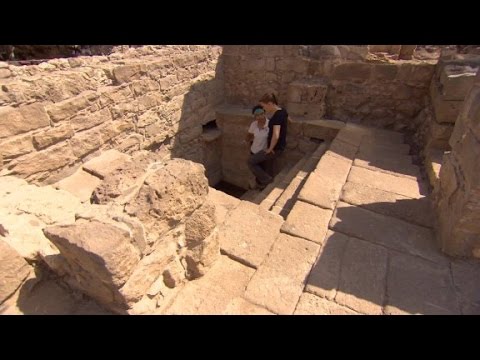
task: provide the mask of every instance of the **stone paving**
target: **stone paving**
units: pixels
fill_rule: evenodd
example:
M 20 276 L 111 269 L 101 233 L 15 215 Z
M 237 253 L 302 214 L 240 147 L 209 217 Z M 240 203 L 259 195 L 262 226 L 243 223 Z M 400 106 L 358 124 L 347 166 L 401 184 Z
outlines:
M 442 254 L 438 249 L 432 227 L 432 214 L 426 180 L 421 177 L 419 168 L 411 163 L 409 149 L 400 133 L 348 124 L 339 133 L 307 179 L 286 219 L 245 201 L 217 201 L 217 211 L 225 222 L 220 226 L 222 258 L 205 277 L 194 281 L 180 291 L 164 314 L 247 314 L 251 315 L 278 314 L 318 315 L 327 314 L 341 315 L 364 314 L 480 314 L 480 263 L 473 261 L 454 260 Z M 218 194 L 212 192 L 211 197 L 219 198 Z

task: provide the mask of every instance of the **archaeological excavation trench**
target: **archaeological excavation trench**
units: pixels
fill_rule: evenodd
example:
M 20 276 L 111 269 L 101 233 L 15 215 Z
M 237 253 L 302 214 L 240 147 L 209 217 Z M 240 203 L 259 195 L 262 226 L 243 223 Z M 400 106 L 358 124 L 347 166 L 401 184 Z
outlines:
M 393 45 L 338 46 L 326 45 L 295 46 L 191 46 L 107 47 L 91 56 L 59 57 L 46 61 L 19 60 L 0 63 L 0 314 L 476 314 L 480 313 L 480 264 L 480 177 L 480 77 L 478 48 Z M 252 120 L 251 109 L 265 92 L 274 92 L 289 114 L 286 149 L 275 165 L 275 180 L 261 191 L 251 189 L 255 179 L 247 167 L 249 148 L 243 139 Z M 55 55 L 68 50 L 54 48 Z

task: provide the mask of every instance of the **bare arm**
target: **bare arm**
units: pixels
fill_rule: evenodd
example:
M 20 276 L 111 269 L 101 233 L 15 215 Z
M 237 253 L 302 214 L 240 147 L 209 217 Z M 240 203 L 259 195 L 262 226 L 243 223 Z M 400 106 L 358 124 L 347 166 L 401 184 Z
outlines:
M 274 125 L 273 128 L 273 132 L 270 145 L 266 152 L 267 154 L 273 152 L 273 150 L 278 142 L 280 136 L 280 132 L 281 126 L 279 125 Z
M 253 141 L 254 137 L 254 134 L 250 133 L 247 133 L 245 140 L 245 141 L 249 143 Z

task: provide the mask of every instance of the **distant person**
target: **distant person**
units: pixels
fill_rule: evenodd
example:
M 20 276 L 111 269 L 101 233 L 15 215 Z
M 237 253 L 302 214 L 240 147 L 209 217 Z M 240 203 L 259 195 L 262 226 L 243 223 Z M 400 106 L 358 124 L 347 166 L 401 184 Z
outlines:
M 252 110 L 252 114 L 255 120 L 250 124 L 246 138 L 246 142 L 250 144 L 250 157 L 247 164 L 250 164 L 250 158 L 254 156 L 260 152 L 266 150 L 268 146 L 268 139 L 269 129 L 268 124 L 269 120 L 267 119 L 265 111 L 262 106 L 256 105 Z M 268 171 L 265 166 L 269 165 L 265 162 L 258 163 L 264 171 Z M 257 184 L 259 183 L 257 178 Z
M 261 189 L 273 181 L 273 176 L 269 174 L 260 165 L 266 161 L 272 161 L 282 154 L 286 147 L 286 142 L 288 115 L 287 111 L 279 106 L 276 97 L 273 93 L 267 93 L 260 98 L 259 103 L 267 113 L 272 114 L 268 123 L 269 131 L 267 141 L 267 149 L 259 152 L 251 156 L 248 162 L 249 168 L 255 176 L 258 184 Z

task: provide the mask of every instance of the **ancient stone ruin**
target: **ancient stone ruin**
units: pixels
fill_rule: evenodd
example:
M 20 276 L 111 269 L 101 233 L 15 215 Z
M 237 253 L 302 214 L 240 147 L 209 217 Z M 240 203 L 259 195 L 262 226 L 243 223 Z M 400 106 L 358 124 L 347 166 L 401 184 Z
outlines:
M 274 45 L 184 46 L 97 47 L 68 58 L 69 48 L 36 49 L 24 45 L 22 61 L 10 59 L 6 47 L 0 72 L 0 314 L 480 314 L 480 53 L 477 46 L 377 45 Z M 249 150 L 243 139 L 252 120 L 251 109 L 265 92 L 274 92 L 289 114 L 287 148 L 275 165 L 275 181 L 261 191 L 252 189 L 255 181 L 247 166 Z

